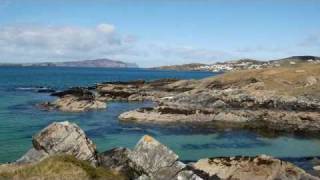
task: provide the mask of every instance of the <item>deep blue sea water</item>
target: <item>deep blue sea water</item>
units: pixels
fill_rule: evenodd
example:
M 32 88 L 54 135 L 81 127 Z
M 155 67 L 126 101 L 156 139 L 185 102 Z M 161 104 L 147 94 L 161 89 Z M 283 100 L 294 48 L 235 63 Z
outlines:
M 87 86 L 106 81 L 124 81 L 141 79 L 150 80 L 164 78 L 197 79 L 215 75 L 209 72 L 186 72 L 162 71 L 139 69 L 117 69 L 83 68 L 31 67 L 0 67 L 0 162 L 6 162 L 15 160 L 25 153 L 31 146 L 31 141 L 32 135 L 54 121 L 63 121 L 68 120 L 77 123 L 96 144 L 100 152 L 117 146 L 133 147 L 142 135 L 147 134 L 151 135 L 177 152 L 182 160 L 195 160 L 200 158 L 217 156 L 248 155 L 267 154 L 282 158 L 287 157 L 291 158 L 313 156 L 320 156 L 320 138 L 308 137 L 300 137 L 289 135 L 283 135 L 271 138 L 265 137 L 253 132 L 242 130 L 229 130 L 219 131 L 212 128 L 202 128 L 186 125 L 177 126 L 175 125 L 167 126 L 155 125 L 151 126 L 143 125 L 120 123 L 117 118 L 120 113 L 143 106 L 151 106 L 152 102 L 136 103 L 116 102 L 108 103 L 107 109 L 99 111 L 94 111 L 82 113 L 67 113 L 55 111 L 42 111 L 34 107 L 37 103 L 54 99 L 48 94 L 38 93 L 33 89 L 42 86 L 49 87 L 60 90 L 75 86 Z

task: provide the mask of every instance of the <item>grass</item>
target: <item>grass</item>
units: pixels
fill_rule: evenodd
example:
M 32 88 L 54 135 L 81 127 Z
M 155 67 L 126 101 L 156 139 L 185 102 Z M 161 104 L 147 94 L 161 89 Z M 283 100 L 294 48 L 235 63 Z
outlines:
M 320 97 L 320 64 L 301 64 L 296 66 L 286 67 L 269 68 L 257 70 L 247 70 L 231 72 L 220 75 L 216 77 L 210 78 L 205 80 L 207 84 L 209 81 L 213 82 L 215 81 L 221 83 L 220 86 L 225 87 L 239 87 L 243 88 L 249 84 L 253 81 L 263 82 L 264 85 L 263 90 L 271 90 L 280 95 L 291 95 L 296 96 L 305 95 L 309 95 L 317 97 Z M 307 79 L 311 77 L 317 78 L 317 83 L 309 86 L 307 84 Z
M 99 180 L 123 180 L 127 178 L 110 170 L 105 169 L 100 167 L 96 168 L 91 166 L 89 162 L 83 161 L 78 160 L 72 156 L 64 155 L 60 155 L 51 157 L 50 157 L 40 162 L 35 164 L 21 165 L 4 165 L 0 166 L 0 180 L 14 179 L 21 180 L 19 179 L 28 180 L 92 180 L 90 179 Z

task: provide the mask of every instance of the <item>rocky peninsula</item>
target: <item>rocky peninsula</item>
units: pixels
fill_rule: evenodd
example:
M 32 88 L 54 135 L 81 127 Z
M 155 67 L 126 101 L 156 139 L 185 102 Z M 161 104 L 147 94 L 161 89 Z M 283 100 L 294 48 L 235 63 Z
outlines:
M 202 159 L 198 161 L 186 164 L 179 160 L 179 156 L 170 149 L 152 137 L 147 135 L 143 136 L 133 149 L 119 147 L 103 152 L 98 152 L 93 142 L 89 139 L 81 128 L 75 124 L 66 121 L 64 122 L 55 122 L 46 127 L 33 137 L 32 142 L 33 146 L 28 152 L 15 162 L 0 165 L 0 179 L 88 179 L 99 179 L 110 180 L 119 179 L 154 180 L 211 180 L 216 179 L 259 180 L 318 180 L 319 178 L 309 174 L 293 164 L 264 155 L 253 157 L 223 157 Z
M 231 127 L 235 127 L 253 129 L 260 129 L 276 131 L 287 131 L 301 133 L 318 133 L 320 129 L 320 64 L 301 64 L 293 67 L 277 67 L 255 70 L 246 70 L 226 73 L 220 75 L 199 80 L 187 80 L 165 79 L 153 81 L 109 82 L 101 83 L 92 87 L 73 89 L 52 94 L 60 97 L 54 103 L 45 103 L 41 106 L 48 109 L 55 108 L 65 111 L 83 111 L 92 109 L 105 108 L 104 102 L 113 101 L 141 101 L 150 100 L 156 103 L 155 107 L 143 108 L 123 113 L 119 117 L 122 122 L 149 123 L 210 123 L 222 128 Z

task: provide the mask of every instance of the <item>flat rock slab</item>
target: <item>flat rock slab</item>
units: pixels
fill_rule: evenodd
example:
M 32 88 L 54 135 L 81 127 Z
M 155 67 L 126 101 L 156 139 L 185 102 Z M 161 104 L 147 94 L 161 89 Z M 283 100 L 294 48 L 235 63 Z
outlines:
M 264 155 L 256 157 L 232 157 L 218 158 L 202 159 L 197 162 L 193 165 L 194 168 L 205 172 L 212 176 L 217 176 L 222 179 L 252 180 L 319 180 L 319 178 L 312 176 L 301 169 L 288 162 L 283 161 Z

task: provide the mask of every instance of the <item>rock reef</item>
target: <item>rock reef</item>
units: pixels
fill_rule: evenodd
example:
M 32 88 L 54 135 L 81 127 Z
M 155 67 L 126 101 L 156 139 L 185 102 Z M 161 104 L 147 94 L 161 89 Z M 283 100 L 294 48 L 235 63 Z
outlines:
M 209 180 L 218 179 L 257 180 L 317 180 L 320 179 L 307 173 L 303 170 L 288 162 L 283 161 L 264 155 L 256 157 L 223 157 L 202 159 L 196 162 L 185 164 L 179 160 L 179 156 L 170 149 L 149 135 L 144 135 L 132 150 L 120 147 L 116 148 L 100 153 L 96 151 L 95 146 L 92 142 L 77 125 L 69 122 L 58 122 L 51 124 L 33 137 L 33 148 L 21 158 L 12 164 L 7 166 L 7 170 L 14 167 L 23 166 L 30 164 L 37 164 L 51 157 L 67 154 L 73 156 L 78 159 L 90 162 L 91 166 L 102 168 L 109 171 L 116 172 L 126 179 L 147 180 Z M 4 165 L 0 165 L 0 178 L 3 172 L 1 169 Z M 46 177 L 37 177 L 41 179 Z

